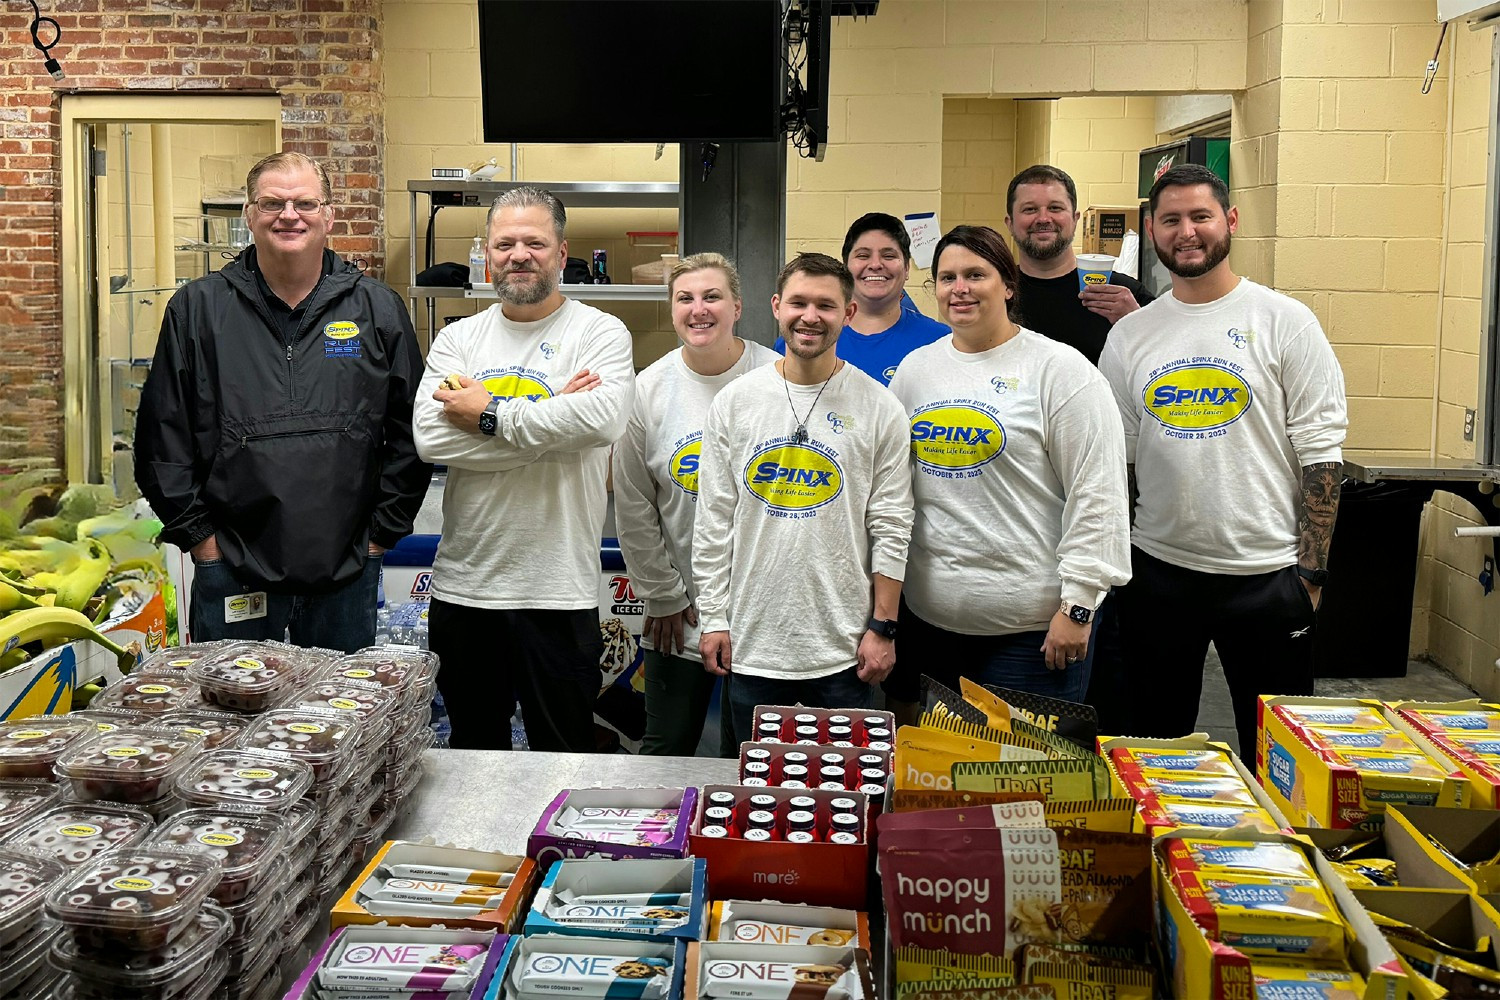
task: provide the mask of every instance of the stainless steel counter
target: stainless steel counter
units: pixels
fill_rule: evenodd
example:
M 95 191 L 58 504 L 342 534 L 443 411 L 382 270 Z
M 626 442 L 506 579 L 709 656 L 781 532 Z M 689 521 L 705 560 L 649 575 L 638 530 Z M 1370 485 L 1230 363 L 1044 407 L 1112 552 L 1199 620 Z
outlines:
M 737 761 L 721 759 L 531 752 L 504 752 L 434 749 L 424 755 L 425 774 L 412 796 L 405 815 L 397 820 L 385 837 L 392 840 L 418 840 L 524 855 L 527 839 L 546 804 L 565 788 L 656 786 L 679 787 L 736 781 Z
M 1344 455 L 1344 474 L 1357 481 L 1368 483 L 1380 481 L 1434 481 L 1467 482 L 1495 481 L 1500 478 L 1500 467 L 1484 465 L 1468 460 L 1429 457 L 1415 458 L 1394 458 L 1377 455 L 1363 455 L 1356 453 Z

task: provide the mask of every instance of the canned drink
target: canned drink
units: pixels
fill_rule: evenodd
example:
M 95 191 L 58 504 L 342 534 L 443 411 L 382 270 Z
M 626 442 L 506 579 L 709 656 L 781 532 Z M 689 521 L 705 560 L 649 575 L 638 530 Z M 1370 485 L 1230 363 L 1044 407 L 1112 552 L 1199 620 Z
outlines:
M 801 781 L 805 781 L 808 776 L 808 770 L 805 765 L 795 764 L 784 764 L 782 770 L 782 783 L 789 779 Z
M 705 825 L 700 832 L 701 836 L 712 838 L 726 838 L 728 835 L 728 828 L 718 825 Z
M 746 830 L 743 835 L 743 839 L 754 842 L 766 842 L 773 840 L 773 835 L 771 830 L 760 828 L 752 828 Z
M 752 810 L 761 811 L 774 811 L 777 805 L 777 798 L 773 795 L 766 793 L 759 793 L 751 796 L 748 800 L 749 805 Z
M 858 816 L 852 813 L 840 813 L 832 816 L 829 827 L 834 831 L 842 831 L 857 834 L 861 826 L 861 822 Z
M 736 804 L 736 797 L 733 792 L 723 791 L 716 791 L 709 794 L 707 802 L 711 806 L 733 808 Z
M 867 744 L 867 749 L 873 750 L 888 751 L 892 749 L 890 744 L 886 742 L 875 741 Z
M 829 717 L 827 721 L 830 726 L 849 726 L 853 723 L 849 716 L 841 714 L 837 714 Z
M 820 758 L 821 765 L 837 765 L 842 768 L 845 764 L 845 759 L 844 755 L 837 753 L 829 752 L 821 755 Z
M 856 745 L 850 740 L 839 740 L 834 742 L 830 745 L 840 748 L 853 749 Z
M 779 725 L 784 721 L 781 713 L 770 711 L 764 711 L 759 714 L 758 721 L 763 724 L 768 723 Z
M 845 726 L 837 726 L 829 725 L 827 732 L 828 738 L 836 742 L 851 742 L 853 738 L 853 732 L 851 727 Z
M 880 784 L 883 786 L 886 778 L 886 771 L 880 767 L 869 767 L 861 769 L 861 776 L 863 783 Z
M 882 799 L 885 793 L 885 786 L 882 784 L 867 783 L 859 786 L 858 791 L 862 792 L 869 796 L 872 801 L 878 801 Z
M 788 800 L 789 809 L 801 811 L 815 812 L 817 805 L 816 800 L 812 796 L 795 796 Z
M 810 713 L 802 713 L 794 716 L 793 721 L 798 726 L 804 726 L 809 725 L 816 726 L 818 721 L 817 716 Z
M 891 734 L 889 729 L 881 727 L 867 729 L 865 735 L 867 741 L 872 742 L 876 741 L 885 742 L 889 742 Z
M 820 768 L 820 777 L 822 781 L 829 782 L 831 781 L 839 783 L 842 788 L 847 778 L 847 768 L 842 764 L 838 765 L 826 765 Z
M 754 810 L 749 813 L 746 819 L 747 829 L 774 829 L 777 820 L 774 812 L 767 810 Z
M 862 768 L 867 767 L 884 767 L 884 759 L 880 754 L 866 753 L 858 756 L 858 762 Z
M 876 715 L 877 716 L 866 716 L 861 719 L 861 725 L 867 729 L 872 728 L 880 728 L 885 727 L 887 721 L 885 717 Z
M 745 754 L 747 760 L 763 761 L 769 763 L 771 756 L 771 751 L 767 749 L 758 747 L 751 747 L 746 749 Z
M 819 740 L 812 738 L 802 738 L 795 741 L 796 745 L 815 746 L 819 745 Z
M 743 768 L 743 773 L 748 776 L 757 777 L 764 779 L 768 778 L 770 774 L 770 765 L 763 761 L 748 761 Z
M 816 842 L 816 836 L 815 832 L 808 830 L 798 830 L 787 833 L 786 842 L 794 844 L 806 844 Z
M 785 764 L 797 764 L 806 765 L 808 762 L 808 756 L 806 752 L 792 750 L 784 753 L 782 759 Z
M 741 785 L 748 787 L 767 787 L 768 783 L 767 779 L 759 777 L 748 777 L 741 780 Z
M 793 810 L 786 815 L 788 830 L 813 830 L 816 825 L 815 815 L 812 811 L 798 810 Z
M 816 744 L 819 736 L 819 731 L 817 725 L 798 725 L 795 731 L 795 734 L 799 742 L 808 741 Z
M 859 808 L 856 800 L 846 797 L 839 797 L 831 800 L 830 807 L 835 814 L 840 814 L 853 813 Z
M 603 249 L 596 249 L 592 251 L 591 283 L 596 285 L 603 284 L 610 284 L 611 280 L 608 273 L 607 256 L 607 251 Z
M 805 781 L 794 778 L 792 779 L 783 779 L 780 783 L 778 787 L 789 789 L 806 789 L 807 785 Z
M 832 791 L 844 791 L 848 790 L 844 781 L 823 781 L 817 786 L 819 790 Z
M 721 806 L 711 806 L 704 810 L 704 819 L 714 825 L 729 827 L 732 823 L 733 815 L 732 808 Z
M 781 738 L 781 726 L 777 723 L 760 723 L 757 728 L 757 739 L 761 742 L 779 742 Z
M 857 834 L 843 831 L 836 831 L 831 833 L 828 839 L 830 844 L 847 845 L 857 845 L 860 841 Z

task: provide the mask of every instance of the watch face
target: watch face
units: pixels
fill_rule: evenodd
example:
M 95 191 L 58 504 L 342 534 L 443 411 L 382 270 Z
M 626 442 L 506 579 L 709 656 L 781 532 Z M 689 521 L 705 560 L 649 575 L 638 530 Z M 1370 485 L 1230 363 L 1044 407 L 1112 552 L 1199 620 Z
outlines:
M 1071 619 L 1080 624 L 1087 624 L 1091 620 L 1092 612 L 1090 609 L 1080 606 L 1072 606 L 1069 611 L 1068 614 Z
M 497 421 L 495 415 L 487 412 L 480 415 L 479 420 L 479 427 L 481 431 L 488 434 L 492 434 L 495 430 L 497 425 Z

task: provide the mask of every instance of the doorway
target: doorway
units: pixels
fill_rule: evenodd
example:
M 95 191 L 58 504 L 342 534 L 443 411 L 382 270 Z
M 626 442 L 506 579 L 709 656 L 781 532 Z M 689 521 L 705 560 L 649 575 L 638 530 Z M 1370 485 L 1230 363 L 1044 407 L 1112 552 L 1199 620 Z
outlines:
M 181 284 L 223 267 L 249 240 L 243 220 L 244 174 L 257 159 L 280 148 L 280 99 L 273 96 L 64 96 L 62 100 L 64 392 L 67 479 L 73 482 L 112 482 L 124 497 L 135 495 L 131 456 L 137 399 L 149 367 L 166 303 Z

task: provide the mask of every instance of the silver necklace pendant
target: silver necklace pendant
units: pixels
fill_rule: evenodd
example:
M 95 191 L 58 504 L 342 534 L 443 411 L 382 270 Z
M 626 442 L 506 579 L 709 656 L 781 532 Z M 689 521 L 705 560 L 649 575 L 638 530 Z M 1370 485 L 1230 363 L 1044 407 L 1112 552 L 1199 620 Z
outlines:
M 794 443 L 802 444 L 808 442 L 809 435 L 805 424 L 799 424 L 796 429 L 793 436 Z

